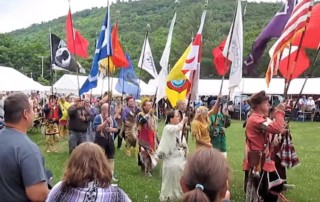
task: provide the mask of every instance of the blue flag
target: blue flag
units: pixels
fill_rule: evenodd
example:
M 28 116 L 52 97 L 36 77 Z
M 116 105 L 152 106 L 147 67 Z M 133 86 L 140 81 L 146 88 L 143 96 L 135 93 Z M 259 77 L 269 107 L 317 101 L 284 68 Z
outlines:
M 140 96 L 141 89 L 140 88 L 138 80 L 136 76 L 135 71 L 132 64 L 130 57 L 128 53 L 126 53 L 126 57 L 129 62 L 129 67 L 125 68 L 121 68 L 119 75 L 119 78 L 115 88 L 120 93 L 124 94 L 128 94 L 132 96 L 136 99 L 138 99 Z
M 99 73 L 99 62 L 104 59 L 112 55 L 111 33 L 110 10 L 110 7 L 108 4 L 106 16 L 103 24 L 101 30 L 100 34 L 96 47 L 92 65 L 89 76 L 81 88 L 79 94 L 81 95 L 86 92 L 87 92 L 91 89 L 96 87 L 97 85 Z

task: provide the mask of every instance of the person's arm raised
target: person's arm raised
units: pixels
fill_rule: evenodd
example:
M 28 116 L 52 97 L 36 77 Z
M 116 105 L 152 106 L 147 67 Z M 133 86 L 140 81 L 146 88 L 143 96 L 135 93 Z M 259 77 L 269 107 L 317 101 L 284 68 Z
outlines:
M 217 100 L 216 100 L 215 104 L 210 110 L 208 113 L 208 116 L 210 116 L 214 114 L 217 114 L 219 111 L 219 104 L 221 100 L 221 96 L 218 96 Z

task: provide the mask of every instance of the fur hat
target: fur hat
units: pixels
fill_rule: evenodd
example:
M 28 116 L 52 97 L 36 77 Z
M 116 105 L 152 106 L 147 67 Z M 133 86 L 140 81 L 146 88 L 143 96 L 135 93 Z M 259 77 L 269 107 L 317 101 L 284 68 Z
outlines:
M 267 97 L 265 91 L 259 91 L 261 92 L 252 95 L 247 101 L 251 108 L 254 109 L 259 105 L 265 101 L 268 101 L 269 99 L 268 95 Z

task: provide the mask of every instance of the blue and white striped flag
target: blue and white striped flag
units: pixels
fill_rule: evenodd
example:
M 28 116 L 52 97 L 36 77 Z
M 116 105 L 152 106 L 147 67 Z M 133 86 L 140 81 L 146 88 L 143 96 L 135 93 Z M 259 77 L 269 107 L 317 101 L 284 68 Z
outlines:
M 92 65 L 89 76 L 85 82 L 82 86 L 79 93 L 81 95 L 86 92 L 97 86 L 99 71 L 99 62 L 104 59 L 110 56 L 112 56 L 111 31 L 110 12 L 110 8 L 109 4 L 108 4 L 106 16 L 103 24 L 101 30 L 100 34 L 96 48 Z

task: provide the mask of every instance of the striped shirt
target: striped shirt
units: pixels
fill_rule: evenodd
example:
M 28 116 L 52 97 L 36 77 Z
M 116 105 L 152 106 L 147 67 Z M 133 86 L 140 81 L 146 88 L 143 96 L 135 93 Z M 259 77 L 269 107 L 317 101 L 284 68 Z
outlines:
M 89 182 L 86 187 L 82 188 L 83 187 L 72 188 L 65 190 L 62 189 L 62 181 L 60 181 L 54 186 L 50 192 L 46 201 L 47 202 L 58 202 L 56 201 L 63 202 L 131 202 L 131 201 L 125 192 L 116 186 L 112 186 L 112 185 L 106 188 L 102 188 L 97 186 L 94 182 Z

